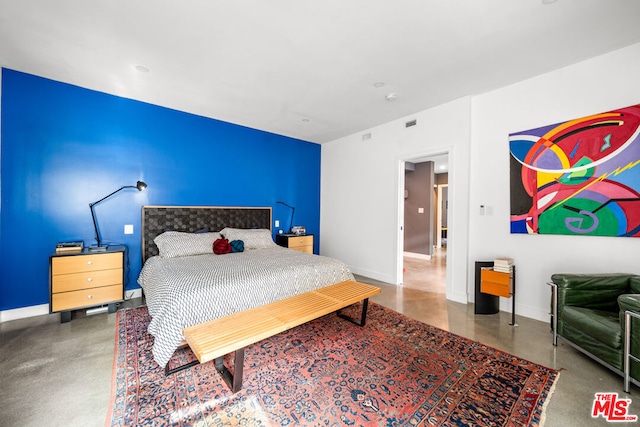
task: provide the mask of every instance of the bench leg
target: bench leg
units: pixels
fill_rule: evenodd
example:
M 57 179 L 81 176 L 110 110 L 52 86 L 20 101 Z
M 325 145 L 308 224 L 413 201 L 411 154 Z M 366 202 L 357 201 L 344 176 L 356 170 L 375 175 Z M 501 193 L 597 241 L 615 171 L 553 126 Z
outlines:
M 216 369 L 220 374 L 233 393 L 237 393 L 242 388 L 243 368 L 244 360 L 244 347 L 235 351 L 234 366 L 234 375 L 223 365 L 223 357 L 215 358 L 215 365 Z
M 165 376 L 168 376 L 172 374 L 191 367 L 196 365 L 200 363 L 198 360 L 193 360 L 195 361 L 190 362 L 172 369 L 169 368 L 169 362 L 165 367 Z
M 244 360 L 244 348 L 236 350 L 234 361 L 234 375 L 224 366 L 223 357 L 215 358 L 215 367 L 234 394 L 235 393 L 242 389 L 243 370 Z M 196 365 L 200 363 L 198 360 L 194 360 L 185 364 L 172 369 L 170 369 L 168 362 L 165 368 L 165 375 L 167 376 Z
M 168 376 L 172 374 L 191 367 L 196 365 L 200 363 L 197 359 L 193 361 L 185 364 L 172 369 L 169 368 L 169 362 L 165 367 L 165 376 Z M 187 347 L 187 344 L 182 344 L 175 350 L 181 349 Z
M 359 321 L 355 319 L 350 316 L 343 314 L 340 309 L 336 312 L 338 316 L 355 324 L 359 326 L 365 326 L 367 310 L 368 310 L 368 298 L 367 298 L 363 300 L 363 306 L 362 311 L 361 318 Z

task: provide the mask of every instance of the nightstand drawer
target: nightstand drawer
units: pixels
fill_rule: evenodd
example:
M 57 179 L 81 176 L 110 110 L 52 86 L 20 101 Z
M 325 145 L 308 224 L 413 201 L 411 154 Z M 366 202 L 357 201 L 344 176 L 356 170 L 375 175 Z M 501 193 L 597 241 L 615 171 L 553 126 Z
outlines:
M 313 254 L 313 246 L 311 245 L 307 246 L 302 246 L 292 247 L 288 248 L 294 250 L 311 254 Z
M 57 293 L 52 295 L 52 300 L 51 311 L 54 312 L 79 308 L 89 306 L 99 305 L 110 302 L 122 300 L 122 285 L 115 285 L 103 287 L 70 292 Z
M 277 234 L 275 240 L 278 245 L 294 250 L 308 253 L 313 254 L 314 238 L 313 234 L 302 235 L 284 234 Z
M 54 257 L 52 260 L 52 275 L 66 274 L 87 271 L 114 269 L 122 268 L 123 262 L 123 256 L 121 252 L 113 253 L 86 255 L 81 255 Z
M 111 285 L 118 285 L 122 283 L 122 268 L 116 269 L 92 271 L 69 274 L 55 275 L 52 276 L 52 293 L 65 292 L 86 289 L 106 286 Z
M 488 269 L 482 269 L 481 274 L 481 292 L 487 294 L 509 298 L 512 292 L 511 287 L 511 275 L 508 273 L 498 272 Z
M 288 247 L 292 249 L 294 249 L 300 247 L 309 246 L 313 246 L 313 238 L 312 234 L 307 236 L 306 236 L 289 237 L 288 241 L 289 241 Z

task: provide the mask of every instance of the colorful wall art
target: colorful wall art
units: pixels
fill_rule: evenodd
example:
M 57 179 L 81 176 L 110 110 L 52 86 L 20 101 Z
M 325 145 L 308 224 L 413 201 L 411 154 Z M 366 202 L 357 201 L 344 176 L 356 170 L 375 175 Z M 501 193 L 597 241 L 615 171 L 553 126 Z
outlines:
M 511 233 L 640 237 L 640 104 L 526 131 L 510 134 L 511 172 Z

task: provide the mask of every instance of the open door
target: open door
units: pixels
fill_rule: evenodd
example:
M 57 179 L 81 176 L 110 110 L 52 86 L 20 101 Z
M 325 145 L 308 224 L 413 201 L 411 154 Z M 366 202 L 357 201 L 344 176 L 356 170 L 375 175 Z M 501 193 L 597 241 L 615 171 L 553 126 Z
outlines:
M 448 209 L 448 154 L 406 160 L 404 164 L 404 179 L 402 191 L 403 199 L 399 208 L 403 218 L 402 235 L 399 258 L 402 263 L 402 275 L 400 283 L 405 286 L 430 292 L 446 294 L 447 279 L 446 262 L 447 242 L 446 238 Z

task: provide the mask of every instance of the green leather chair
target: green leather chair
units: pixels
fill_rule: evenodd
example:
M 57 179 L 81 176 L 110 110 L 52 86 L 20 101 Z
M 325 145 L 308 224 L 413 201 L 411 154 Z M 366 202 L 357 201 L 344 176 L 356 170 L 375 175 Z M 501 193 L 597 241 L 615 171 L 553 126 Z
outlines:
M 624 376 L 624 391 L 629 392 L 630 381 L 640 387 L 640 276 L 631 274 L 553 274 L 548 285 L 552 286 L 552 302 L 551 326 L 553 333 L 553 345 L 556 346 L 558 337 L 618 374 Z

